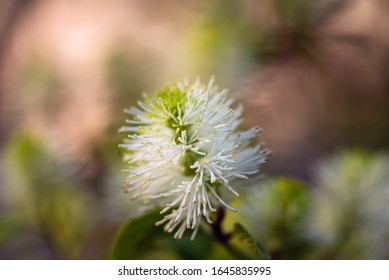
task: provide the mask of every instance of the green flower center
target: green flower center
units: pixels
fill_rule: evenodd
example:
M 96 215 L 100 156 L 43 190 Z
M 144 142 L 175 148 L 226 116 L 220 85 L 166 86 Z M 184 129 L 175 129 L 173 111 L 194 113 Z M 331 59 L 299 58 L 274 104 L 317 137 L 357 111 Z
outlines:
M 174 131 L 174 136 L 173 140 L 175 144 L 180 144 L 179 138 L 182 137 L 182 134 L 185 130 L 188 142 L 192 135 L 191 130 L 191 125 L 186 123 L 182 123 L 182 117 L 185 112 L 186 103 L 188 102 L 188 95 L 187 91 L 181 89 L 176 86 L 172 87 L 166 87 L 161 90 L 157 92 L 156 97 L 148 101 L 153 104 L 155 108 L 166 112 L 170 115 L 166 120 L 166 126 Z M 181 165 L 182 173 L 187 176 L 191 176 L 195 175 L 195 169 L 190 168 L 194 163 L 204 157 L 204 155 L 201 155 L 192 151 L 187 150 L 181 160 Z M 193 144 L 197 141 L 192 141 L 192 143 L 184 143 L 187 144 Z
M 204 155 L 201 155 L 191 151 L 186 151 L 184 156 L 181 160 L 181 170 L 183 175 L 188 176 L 194 176 L 196 173 L 196 169 L 191 169 L 190 166 L 191 166 L 197 161 L 204 157 Z
M 166 87 L 156 93 L 156 96 L 151 97 L 145 102 L 149 104 L 153 104 L 156 109 L 167 112 L 174 116 L 177 119 L 180 115 L 184 114 L 185 108 L 188 98 L 187 92 L 175 86 L 172 87 Z

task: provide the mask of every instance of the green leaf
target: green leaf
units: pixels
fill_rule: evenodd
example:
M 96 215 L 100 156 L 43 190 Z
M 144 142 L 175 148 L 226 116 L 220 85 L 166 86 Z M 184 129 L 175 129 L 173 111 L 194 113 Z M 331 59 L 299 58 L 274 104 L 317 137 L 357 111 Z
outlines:
M 182 259 L 191 260 L 200 260 L 209 259 L 210 254 L 213 252 L 213 242 L 208 234 L 207 234 L 200 228 L 194 240 L 190 240 L 189 236 L 185 236 L 181 239 L 173 239 L 171 238 L 169 243 L 174 250 Z
M 237 235 L 239 239 L 243 241 L 246 245 L 248 247 L 253 250 L 256 254 L 263 258 L 268 259 L 270 259 L 270 255 L 265 249 L 262 244 L 252 237 L 245 227 L 239 223 L 235 223 L 234 229 L 233 233 Z
M 151 248 L 155 248 L 158 242 L 162 236 L 166 235 L 162 227 L 158 227 L 155 225 L 156 221 L 160 220 L 161 216 L 158 209 L 154 209 L 140 217 L 131 220 L 126 224 L 122 228 L 119 232 L 113 246 L 112 253 L 112 257 L 117 260 L 134 259 L 141 259 Z

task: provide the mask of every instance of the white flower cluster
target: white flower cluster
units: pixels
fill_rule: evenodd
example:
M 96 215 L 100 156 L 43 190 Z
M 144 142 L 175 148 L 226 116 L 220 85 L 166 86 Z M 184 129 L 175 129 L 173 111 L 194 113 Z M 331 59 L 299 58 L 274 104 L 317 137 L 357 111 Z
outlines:
M 125 157 L 129 164 L 129 168 L 124 171 L 129 173 L 126 186 L 126 190 L 131 193 L 133 199 L 141 199 L 145 202 L 152 200 L 157 201 L 163 208 L 161 212 L 164 216 L 156 225 L 165 224 L 165 230 L 169 232 L 176 230 L 174 238 L 181 238 L 187 228 L 193 229 L 192 240 L 195 236 L 203 216 L 208 223 L 212 223 L 210 213 L 215 212 L 218 205 L 222 205 L 226 208 L 236 211 L 223 200 L 222 195 L 223 187 L 235 194 L 239 195 L 232 185 L 238 179 L 244 179 L 259 172 L 259 166 L 268 159 L 269 152 L 261 146 L 249 147 L 250 142 L 258 136 L 260 129 L 255 127 L 246 131 L 238 132 L 238 128 L 241 123 L 241 108 L 234 110 L 230 108 L 233 100 L 226 98 L 227 90 L 219 91 L 212 81 L 207 85 L 203 85 L 198 80 L 191 85 L 187 81 L 162 89 L 152 96 L 146 95 L 144 102 L 139 102 L 139 108 L 131 108 L 124 111 L 133 117 L 127 121 L 128 126 L 121 128 L 121 132 L 129 133 L 125 143 L 120 145 L 128 151 Z

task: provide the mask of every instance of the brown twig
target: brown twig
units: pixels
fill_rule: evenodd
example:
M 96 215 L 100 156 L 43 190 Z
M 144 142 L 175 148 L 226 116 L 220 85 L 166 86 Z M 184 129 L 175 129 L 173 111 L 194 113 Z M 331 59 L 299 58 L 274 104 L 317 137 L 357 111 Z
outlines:
M 227 233 L 225 233 L 222 228 L 222 223 L 225 217 L 225 208 L 223 207 L 219 207 L 216 213 L 217 213 L 214 223 L 211 226 L 213 234 L 213 236 L 229 253 L 237 259 L 250 259 L 247 255 L 242 252 L 231 244 L 230 241 L 233 236 L 233 232 Z

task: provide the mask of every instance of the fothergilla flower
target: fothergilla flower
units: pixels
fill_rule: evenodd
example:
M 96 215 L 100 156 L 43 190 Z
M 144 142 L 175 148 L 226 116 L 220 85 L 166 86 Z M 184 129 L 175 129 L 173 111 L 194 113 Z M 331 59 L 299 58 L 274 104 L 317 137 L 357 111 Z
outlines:
M 244 131 L 237 131 L 241 123 L 241 108 L 231 109 L 232 99 L 227 98 L 227 90 L 220 90 L 211 82 L 205 86 L 198 80 L 193 83 L 187 81 L 164 88 L 153 95 L 145 95 L 143 102 L 139 102 L 139 107 L 124 110 L 133 117 L 127 120 L 128 126 L 122 127 L 120 131 L 128 134 L 128 138 L 120 146 L 127 150 L 125 158 L 130 166 L 125 170 L 128 174 L 125 189 L 132 194 L 132 199 L 141 199 L 146 203 L 153 201 L 162 207 L 163 218 L 155 224 L 164 226 L 165 230 L 169 232 L 176 231 L 174 238 L 181 238 L 186 229 L 193 229 L 192 240 L 196 234 L 202 219 L 212 224 L 210 214 L 220 206 L 235 211 L 223 198 L 224 189 L 238 196 L 235 188 L 241 179 L 245 179 L 259 172 L 259 167 L 269 157 L 269 153 L 261 144 L 251 148 L 250 142 L 256 138 L 261 130 L 257 127 Z

